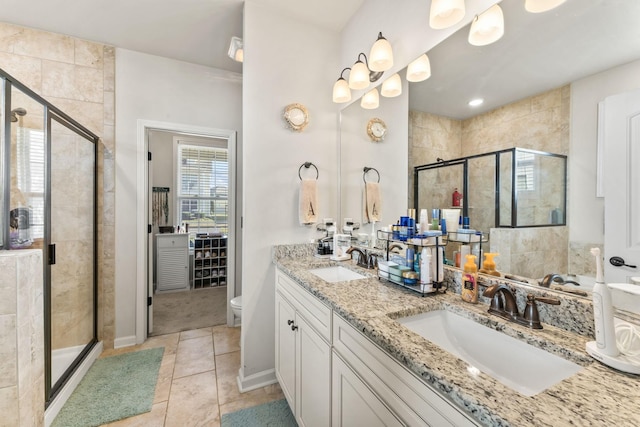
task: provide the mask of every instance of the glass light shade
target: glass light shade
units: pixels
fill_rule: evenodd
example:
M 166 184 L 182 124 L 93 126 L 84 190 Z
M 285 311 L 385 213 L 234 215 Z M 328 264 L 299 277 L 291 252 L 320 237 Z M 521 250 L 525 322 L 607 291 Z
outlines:
M 369 76 L 369 70 L 365 64 L 362 61 L 358 60 L 351 68 L 348 87 L 355 90 L 364 89 L 368 87 L 370 83 Z
M 342 103 L 347 102 L 351 100 L 351 91 L 346 80 L 344 78 L 340 77 L 334 85 L 333 90 L 333 103 Z
M 408 65 L 407 70 L 407 80 L 410 82 L 418 82 L 423 81 L 429 78 L 431 74 L 430 62 L 427 55 L 423 54 L 415 60 Z
M 465 14 L 465 5 L 464 0 L 432 0 L 431 4 L 429 22 L 431 28 L 438 29 L 442 29 L 450 27 L 456 24 L 462 20 Z
M 389 70 L 393 65 L 393 54 L 391 44 L 379 33 L 378 39 L 374 44 L 371 49 L 368 62 L 369 68 L 371 71 L 382 72 Z
M 243 62 L 243 48 L 241 48 L 236 51 L 234 58 L 237 62 Z
M 374 109 L 378 108 L 379 104 L 379 95 L 377 90 L 378 89 L 374 88 L 368 92 L 362 97 L 361 102 L 361 107 L 365 109 Z
M 402 92 L 402 82 L 399 74 L 397 73 L 392 76 L 383 82 L 380 94 L 385 97 L 394 97 L 399 96 Z
M 525 8 L 528 12 L 535 13 L 541 13 L 553 9 L 557 7 L 567 0 L 525 0 Z
M 504 33 L 504 18 L 502 10 L 498 4 L 495 4 L 480 15 L 476 16 L 472 23 L 468 39 L 469 43 L 476 46 L 482 46 L 490 44 L 500 39 Z

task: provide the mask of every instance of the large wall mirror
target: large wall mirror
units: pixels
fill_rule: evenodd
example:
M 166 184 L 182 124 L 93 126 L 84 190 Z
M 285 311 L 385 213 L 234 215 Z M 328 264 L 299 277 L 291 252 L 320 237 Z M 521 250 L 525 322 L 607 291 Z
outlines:
M 588 117 L 575 118 L 575 83 L 640 60 L 640 27 L 636 22 L 640 12 L 640 2 L 632 0 L 567 0 L 561 7 L 545 13 L 532 14 L 525 11 L 522 1 L 505 1 L 500 3 L 505 19 L 505 35 L 496 43 L 481 47 L 472 46 L 467 42 L 468 24 L 428 52 L 433 75 L 424 82 L 407 84 L 402 71 L 403 95 L 399 98 L 381 98 L 378 110 L 363 110 L 357 101 L 341 111 L 340 217 L 356 217 L 361 202 L 362 165 L 383 169 L 380 182 L 391 181 L 383 191 L 383 198 L 389 201 L 382 225 L 393 222 L 413 205 L 413 166 L 433 163 L 440 159 L 452 159 L 516 147 L 568 156 L 568 172 L 592 168 L 594 188 L 584 189 L 585 182 L 568 182 L 567 197 L 572 202 L 567 209 L 567 225 L 513 229 L 500 227 L 491 238 L 491 250 L 501 254 L 496 259 L 499 269 L 504 273 L 522 277 L 536 283 L 549 273 L 595 276 L 595 263 L 588 250 L 592 245 L 603 247 L 602 224 L 603 203 L 595 194 L 595 158 L 585 163 L 583 151 L 596 151 L 595 142 L 576 148 L 576 135 L 585 127 L 575 128 L 577 119 L 588 123 L 590 137 L 596 138 L 597 101 L 593 102 Z M 366 118 L 382 117 L 389 127 L 388 139 L 381 144 L 366 143 Z M 595 206 L 601 212 L 589 219 L 575 211 L 572 221 L 571 206 Z M 467 103 L 478 96 L 484 99 L 483 105 L 473 108 Z M 356 146 L 354 136 L 359 133 L 362 143 Z M 588 284 L 577 289 L 588 292 Z

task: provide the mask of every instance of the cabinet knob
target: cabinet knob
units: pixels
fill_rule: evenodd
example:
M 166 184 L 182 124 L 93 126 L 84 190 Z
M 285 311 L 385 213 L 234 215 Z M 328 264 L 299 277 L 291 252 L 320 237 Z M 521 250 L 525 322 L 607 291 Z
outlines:
M 292 325 L 291 328 L 292 331 L 296 331 L 298 328 L 298 326 L 294 325 Z
M 288 320 L 287 323 L 288 325 L 292 325 L 294 322 L 294 320 Z

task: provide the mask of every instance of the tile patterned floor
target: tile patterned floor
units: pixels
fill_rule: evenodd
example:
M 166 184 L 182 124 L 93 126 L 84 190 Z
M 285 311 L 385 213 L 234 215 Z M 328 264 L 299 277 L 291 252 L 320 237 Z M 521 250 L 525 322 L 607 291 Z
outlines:
M 153 406 L 150 412 L 105 425 L 111 427 L 213 427 L 220 426 L 220 416 L 241 409 L 284 398 L 283 394 L 278 384 L 273 385 L 243 393 L 239 392 L 236 379 L 240 365 L 240 328 L 229 328 L 224 325 L 152 337 L 142 344 L 137 346 L 105 351 L 100 357 L 105 357 L 143 349 L 164 346 L 165 350 L 159 373 Z

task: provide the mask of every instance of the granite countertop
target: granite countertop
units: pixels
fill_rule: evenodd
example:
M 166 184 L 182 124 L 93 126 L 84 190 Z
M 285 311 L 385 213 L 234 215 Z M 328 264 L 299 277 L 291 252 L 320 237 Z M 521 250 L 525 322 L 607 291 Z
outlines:
M 561 425 L 590 426 L 614 425 L 619 426 L 636 426 L 640 424 L 640 377 L 616 371 L 592 359 L 585 351 L 587 337 L 546 324 L 542 330 L 532 330 L 487 313 L 488 306 L 484 304 L 467 304 L 461 300 L 459 294 L 451 292 L 423 297 L 416 293 L 378 278 L 375 270 L 365 270 L 348 261 L 339 264 L 365 274 L 367 278 L 346 282 L 328 283 L 306 270 L 331 265 L 336 263 L 304 254 L 300 256 L 273 257 L 277 267 L 314 295 L 427 383 L 468 412 L 480 423 L 489 426 L 557 426 Z M 442 308 L 452 311 L 572 361 L 584 367 L 580 372 L 532 397 L 525 396 L 511 389 L 484 373 L 472 374 L 467 369 L 468 364 L 406 328 L 393 319 Z

